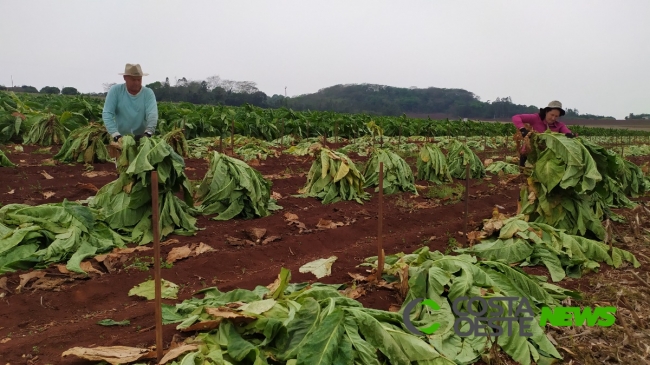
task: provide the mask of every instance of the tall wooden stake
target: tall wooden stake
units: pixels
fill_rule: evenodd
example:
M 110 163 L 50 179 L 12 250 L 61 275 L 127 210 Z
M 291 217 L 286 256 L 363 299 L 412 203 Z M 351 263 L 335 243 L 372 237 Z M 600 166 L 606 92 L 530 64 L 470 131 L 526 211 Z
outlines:
M 162 311 L 161 292 L 162 279 L 161 276 L 159 226 L 159 221 L 158 186 L 158 176 L 157 171 L 153 171 L 151 176 L 152 196 L 152 219 L 153 235 L 154 257 L 154 274 L 155 296 L 155 304 L 156 350 L 158 362 L 162 359 L 163 355 Z
M 469 196 L 469 191 L 470 169 L 470 165 L 469 162 L 466 166 L 466 176 L 465 197 L 465 227 L 464 231 L 465 235 L 465 243 L 467 247 L 469 243 L 469 238 L 467 237 L 468 231 L 468 218 Z
M 378 227 L 378 264 L 377 279 L 380 280 L 383 272 L 384 264 L 383 236 L 383 172 L 383 162 L 380 162 L 379 169 L 379 204 Z
M 231 153 L 234 157 L 234 120 L 232 120 L 231 123 Z
M 336 121 L 335 124 L 335 128 L 334 132 L 335 138 L 335 143 L 339 144 L 337 143 L 339 142 L 338 139 L 338 121 Z

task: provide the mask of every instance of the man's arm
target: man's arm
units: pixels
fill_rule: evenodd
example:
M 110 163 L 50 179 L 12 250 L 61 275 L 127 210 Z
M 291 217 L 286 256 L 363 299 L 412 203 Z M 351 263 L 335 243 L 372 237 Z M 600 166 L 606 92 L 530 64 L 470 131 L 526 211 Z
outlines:
M 146 101 L 145 109 L 146 121 L 146 126 L 145 133 L 154 134 L 157 126 L 158 118 L 158 112 L 156 99 L 153 90 L 148 89 L 148 93 Z
M 111 87 L 108 92 L 105 101 L 103 109 L 102 116 L 105 126 L 109 134 L 113 137 L 120 135 L 116 125 L 115 118 L 117 102 L 117 98 L 116 91 L 115 87 Z

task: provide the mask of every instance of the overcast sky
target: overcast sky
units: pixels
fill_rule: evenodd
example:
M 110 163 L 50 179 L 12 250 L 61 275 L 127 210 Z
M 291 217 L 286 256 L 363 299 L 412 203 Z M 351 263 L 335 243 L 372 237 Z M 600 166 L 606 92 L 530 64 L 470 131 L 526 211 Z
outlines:
M 259 89 L 269 95 L 278 94 L 299 95 L 337 84 L 369 83 L 403 87 L 422 87 L 463 88 L 476 94 L 484 101 L 510 96 L 515 103 L 544 106 L 551 100 L 560 100 L 566 108 L 577 108 L 580 112 L 614 116 L 621 119 L 630 113 L 650 113 L 650 0 L 581 0 L 367 1 L 260 1 L 180 1 L 0 0 L 0 85 L 18 85 L 75 87 L 82 92 L 101 92 L 103 82 L 120 82 L 125 62 L 140 63 L 146 73 L 144 83 L 180 78 L 200 80 L 216 74 L 225 79 L 256 82 Z

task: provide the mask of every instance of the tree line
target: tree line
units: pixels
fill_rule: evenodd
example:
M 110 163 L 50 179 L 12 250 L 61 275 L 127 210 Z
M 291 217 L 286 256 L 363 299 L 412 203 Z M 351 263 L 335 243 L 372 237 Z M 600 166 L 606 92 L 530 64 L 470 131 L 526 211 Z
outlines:
M 218 76 L 211 76 L 204 80 L 189 80 L 183 77 L 172 82 L 167 78 L 163 81 L 158 81 L 145 85 L 154 91 L 157 101 L 186 102 L 197 104 L 239 106 L 248 104 L 264 108 L 278 108 L 285 107 L 300 111 L 330 111 L 344 113 L 360 113 L 374 115 L 397 116 L 407 113 L 413 114 L 445 116 L 451 119 L 467 118 L 478 119 L 504 119 L 516 114 L 538 112 L 540 107 L 513 103 L 511 97 L 498 97 L 494 100 L 481 101 L 480 97 L 464 89 L 436 88 L 402 88 L 372 84 L 357 84 L 337 85 L 321 89 L 314 93 L 288 97 L 277 94 L 270 96 L 259 90 L 256 83 L 251 81 L 236 81 L 223 79 Z M 58 88 L 51 86 L 45 86 L 39 90 L 32 86 L 6 87 L 0 85 L 0 90 L 33 93 L 75 95 L 80 94 L 75 87 Z M 580 114 L 577 109 L 568 108 L 564 119 L 616 119 L 610 116 L 602 116 L 590 114 Z M 104 83 L 104 93 L 89 93 L 94 96 L 105 96 L 113 83 Z M 635 115 L 631 113 L 629 119 L 640 119 L 649 114 Z

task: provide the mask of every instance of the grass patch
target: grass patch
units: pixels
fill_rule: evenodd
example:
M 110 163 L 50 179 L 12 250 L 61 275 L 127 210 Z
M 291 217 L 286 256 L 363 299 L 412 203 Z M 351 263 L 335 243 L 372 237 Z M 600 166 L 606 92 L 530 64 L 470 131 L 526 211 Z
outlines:
M 446 204 L 453 204 L 459 202 L 465 191 L 465 187 L 459 183 L 450 184 L 431 186 L 426 193 L 425 196 L 430 199 L 438 199 L 442 201 Z

